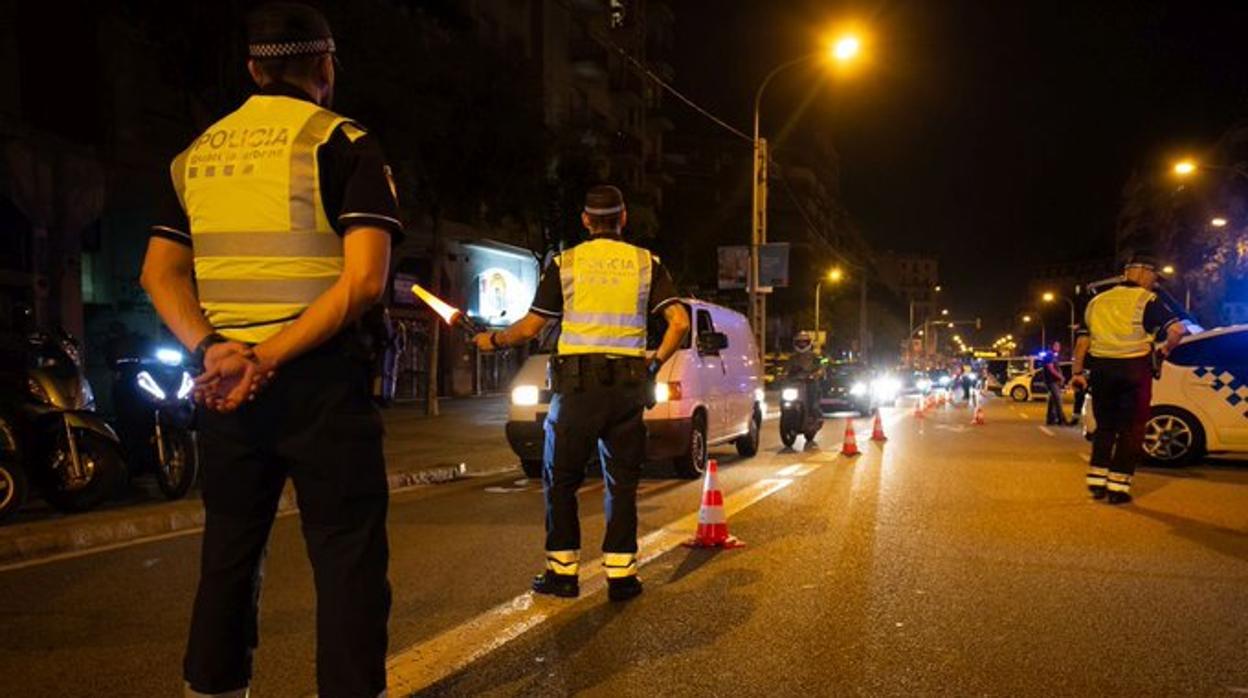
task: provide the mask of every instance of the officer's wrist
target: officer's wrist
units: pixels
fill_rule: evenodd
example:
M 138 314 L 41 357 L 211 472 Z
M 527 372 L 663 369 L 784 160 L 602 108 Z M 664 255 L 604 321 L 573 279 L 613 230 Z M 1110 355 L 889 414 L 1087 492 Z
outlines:
M 503 349 L 507 345 L 499 341 L 499 332 L 496 331 L 489 334 L 489 342 L 492 348 L 496 349 Z

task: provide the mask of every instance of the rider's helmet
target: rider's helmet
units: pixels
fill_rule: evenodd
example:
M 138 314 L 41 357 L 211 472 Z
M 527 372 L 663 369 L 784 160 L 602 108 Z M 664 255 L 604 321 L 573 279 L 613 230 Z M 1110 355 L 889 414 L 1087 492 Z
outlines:
M 811 351 L 813 347 L 813 340 L 809 332 L 802 331 L 797 333 L 793 341 L 794 349 L 800 353 L 805 353 Z

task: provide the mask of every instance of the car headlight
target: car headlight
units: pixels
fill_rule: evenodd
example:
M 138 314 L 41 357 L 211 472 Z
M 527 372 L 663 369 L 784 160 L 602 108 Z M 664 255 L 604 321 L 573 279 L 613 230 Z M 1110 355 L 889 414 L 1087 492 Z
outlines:
M 889 377 L 882 377 L 872 381 L 871 388 L 872 394 L 878 399 L 887 401 L 893 399 L 900 391 L 900 382 L 893 378 Z
M 925 378 L 921 378 L 916 381 L 916 387 L 921 391 L 926 391 L 931 389 L 932 385 L 932 380 Z
M 180 350 L 167 347 L 160 347 L 155 352 L 155 358 L 161 363 L 168 366 L 176 366 L 181 365 L 184 359 L 184 354 Z
M 519 385 L 512 389 L 512 404 L 519 406 L 534 406 L 538 404 L 540 396 L 540 389 L 535 385 Z
M 868 390 L 867 384 L 862 382 L 856 382 L 851 386 L 850 393 L 852 396 L 859 397 L 866 395 Z
M 140 371 L 136 377 L 136 382 L 139 387 L 155 399 L 160 400 L 164 400 L 167 396 L 165 392 L 149 372 L 145 371 Z
M 786 402 L 793 402 L 799 399 L 799 391 L 795 388 L 784 388 L 781 393 L 782 400 Z
M 183 371 L 181 379 L 181 383 L 177 395 L 177 400 L 184 400 L 190 395 L 194 388 L 194 382 L 189 372 Z

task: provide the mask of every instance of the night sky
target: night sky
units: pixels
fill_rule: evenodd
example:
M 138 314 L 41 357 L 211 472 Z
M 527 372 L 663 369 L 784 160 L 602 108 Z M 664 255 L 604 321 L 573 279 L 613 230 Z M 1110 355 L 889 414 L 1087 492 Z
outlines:
M 763 134 L 776 134 L 805 95 L 819 91 L 791 133 L 788 148 L 822 130 L 842 154 L 842 199 L 874 248 L 939 254 L 943 277 L 959 314 L 1001 315 L 1023 301 L 1026 281 L 1036 263 L 1112 255 L 1114 225 L 1124 184 L 1132 171 L 1162 172 L 1174 154 L 1200 151 L 1245 114 L 1248 103 L 1248 66 L 1243 45 L 1248 33 L 1248 2 L 1019 2 L 1012 0 L 896 0 L 857 4 L 795 0 L 678 0 L 677 87 L 748 132 L 753 92 L 770 67 L 817 47 L 820 30 L 850 18 L 871 28 L 870 63 L 850 78 L 829 79 L 815 70 L 794 69 L 767 91 Z M 705 121 L 684 117 L 681 128 L 716 128 Z

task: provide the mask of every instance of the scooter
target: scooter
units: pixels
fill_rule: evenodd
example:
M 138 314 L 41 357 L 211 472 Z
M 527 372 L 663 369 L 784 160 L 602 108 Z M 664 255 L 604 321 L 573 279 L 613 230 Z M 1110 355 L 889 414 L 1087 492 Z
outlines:
M 95 397 L 83 371 L 77 342 L 59 329 L 50 334 L 38 332 L 25 336 L 24 368 L 16 373 L 18 379 L 0 389 L 0 408 L 14 455 L 4 454 L 5 462 L 18 462 L 49 504 L 62 511 L 75 512 L 88 510 L 100 504 L 115 491 L 125 472 L 118 437 L 95 409 Z
M 781 440 L 786 448 L 792 448 L 798 434 L 804 435 L 807 442 L 812 442 L 822 426 L 823 422 L 822 414 L 816 409 L 811 411 L 808 407 L 807 391 L 817 389 L 819 381 L 791 381 L 781 390 L 781 412 L 779 423 Z
M 185 365 L 185 355 L 180 349 L 159 346 L 150 356 L 120 358 L 114 366 L 114 401 L 116 409 L 118 429 L 127 457 L 131 477 L 153 472 L 158 487 L 167 499 L 174 500 L 184 497 L 193 485 L 197 476 L 199 463 L 196 435 L 194 431 L 195 406 L 191 398 L 194 386 L 193 378 Z

